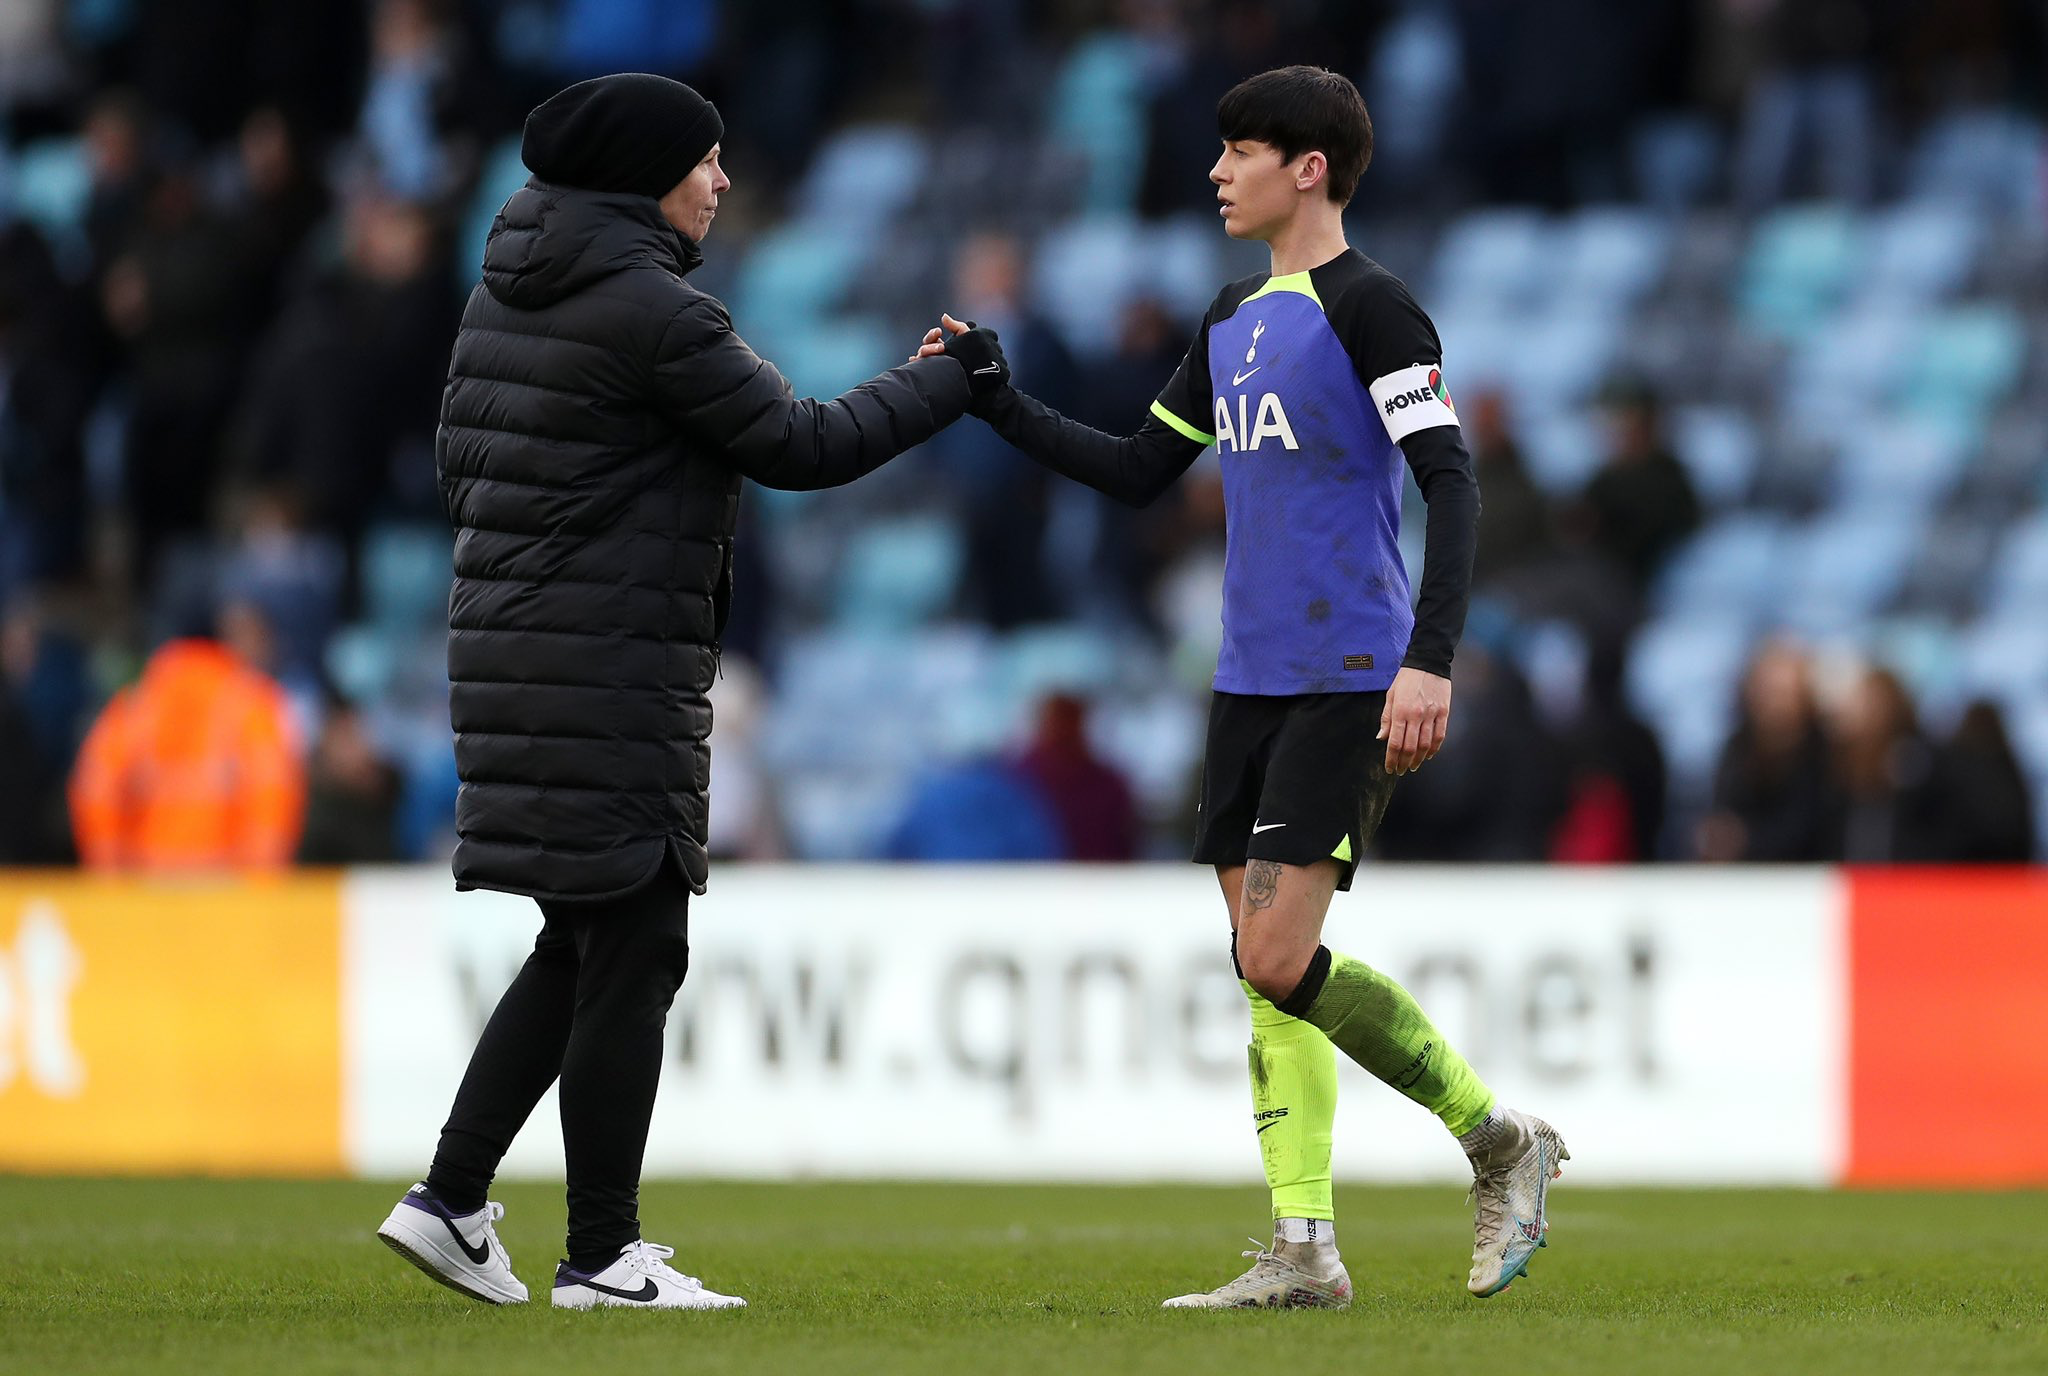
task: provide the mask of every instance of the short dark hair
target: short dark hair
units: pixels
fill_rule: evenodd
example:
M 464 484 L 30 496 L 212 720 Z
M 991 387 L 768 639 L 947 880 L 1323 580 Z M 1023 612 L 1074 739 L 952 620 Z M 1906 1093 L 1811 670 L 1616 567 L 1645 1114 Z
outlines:
M 1349 203 L 1374 151 L 1372 123 L 1360 91 L 1347 77 L 1323 68 L 1298 64 L 1263 72 L 1236 85 L 1223 96 L 1218 106 L 1219 133 L 1225 141 L 1255 140 L 1274 146 L 1287 163 L 1310 151 L 1322 151 L 1328 161 L 1327 195 L 1340 206 Z

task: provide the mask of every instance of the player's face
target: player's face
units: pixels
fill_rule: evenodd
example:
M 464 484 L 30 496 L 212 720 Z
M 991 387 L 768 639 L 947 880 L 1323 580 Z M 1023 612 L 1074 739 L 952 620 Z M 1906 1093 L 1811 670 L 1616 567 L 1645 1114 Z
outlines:
M 677 230 L 694 241 L 701 241 L 708 232 L 716 212 L 718 195 L 732 185 L 720 167 L 720 146 L 715 144 L 702 161 L 659 202 L 665 218 Z
M 1217 191 L 1224 228 L 1235 239 L 1266 240 L 1291 217 L 1300 200 L 1296 187 L 1296 168 L 1282 161 L 1277 148 L 1259 140 L 1227 140 L 1209 176 Z

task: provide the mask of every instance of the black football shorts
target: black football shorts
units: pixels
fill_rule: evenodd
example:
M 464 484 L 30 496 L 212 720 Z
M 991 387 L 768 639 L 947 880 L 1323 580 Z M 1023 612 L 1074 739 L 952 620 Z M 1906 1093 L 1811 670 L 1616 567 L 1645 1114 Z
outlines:
M 1340 864 L 1338 890 L 1349 890 L 1357 863 L 1382 821 L 1395 781 L 1384 768 L 1385 744 L 1376 738 L 1385 701 L 1384 691 L 1281 696 L 1213 693 L 1202 776 L 1194 862 L 1229 867 L 1257 858 L 1302 867 L 1327 858 Z

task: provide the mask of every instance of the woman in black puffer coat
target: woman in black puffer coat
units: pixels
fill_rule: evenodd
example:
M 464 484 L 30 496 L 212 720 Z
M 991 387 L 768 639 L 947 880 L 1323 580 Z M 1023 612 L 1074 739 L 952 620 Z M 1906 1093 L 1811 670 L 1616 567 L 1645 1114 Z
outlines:
M 969 331 L 948 354 L 895 367 L 833 401 L 804 400 L 736 335 L 723 305 L 686 282 L 727 181 L 717 161 L 723 122 L 694 90 L 657 76 L 625 75 L 578 83 L 529 115 L 521 155 L 534 176 L 497 217 L 454 350 L 436 445 L 440 485 L 456 533 L 448 663 L 459 775 L 455 883 L 535 897 L 546 921 L 533 953 L 487 1023 L 456 1098 L 428 1178 L 393 1209 L 379 1236 L 435 1278 L 481 1300 L 526 1300 L 497 1239 L 484 1195 L 512 1138 L 558 1074 L 569 1177 L 568 1259 L 556 1276 L 555 1303 L 697 1307 L 732 1304 L 668 1268 L 639 1235 L 636 1190 L 659 1072 L 664 1017 L 687 968 L 687 899 L 704 888 L 710 687 L 732 590 L 732 542 L 743 476 L 785 490 L 843 485 L 933 435 L 1008 375 L 992 332 Z

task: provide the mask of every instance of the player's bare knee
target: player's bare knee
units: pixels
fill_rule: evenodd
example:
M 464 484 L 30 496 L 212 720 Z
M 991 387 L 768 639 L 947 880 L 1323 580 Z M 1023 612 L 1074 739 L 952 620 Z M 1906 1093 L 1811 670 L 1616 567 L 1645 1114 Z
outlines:
M 1259 938 L 1257 934 L 1240 931 L 1236 956 L 1244 980 L 1265 998 L 1276 1003 L 1290 995 L 1299 984 L 1308 967 L 1314 948 L 1305 951 L 1295 948 L 1294 944 Z

